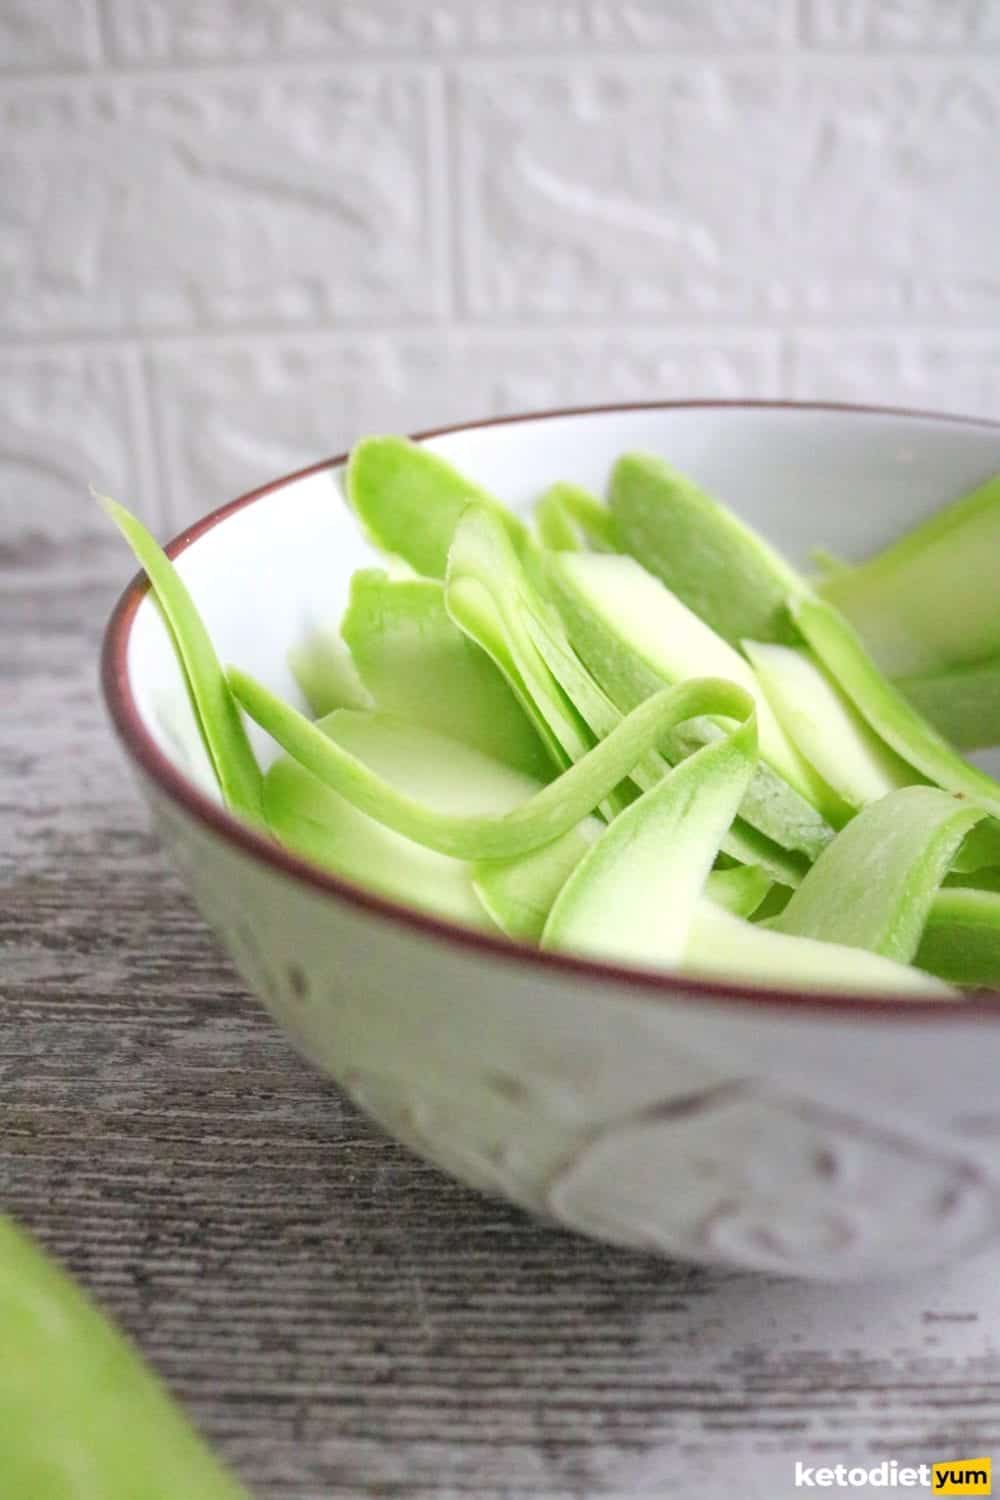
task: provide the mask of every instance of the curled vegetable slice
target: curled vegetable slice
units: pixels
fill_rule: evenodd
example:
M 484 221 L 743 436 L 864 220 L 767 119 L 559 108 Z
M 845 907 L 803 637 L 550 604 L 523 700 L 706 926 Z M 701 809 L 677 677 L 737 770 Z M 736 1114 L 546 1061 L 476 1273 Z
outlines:
M 340 635 L 329 626 L 313 629 L 304 640 L 288 650 L 287 657 L 289 668 L 312 713 L 319 717 L 341 708 L 363 709 L 373 707 L 373 701 L 358 674 L 349 652 Z
M 979 664 L 897 679 L 895 685 L 917 710 L 947 739 L 959 749 L 969 751 L 1000 745 L 1000 655 Z
M 918 774 L 883 743 L 807 648 L 746 640 L 742 644 L 776 716 L 793 742 L 819 775 L 854 810 L 920 778 Z
M 710 628 L 735 647 L 746 637 L 767 641 L 791 642 L 797 638 L 787 613 L 786 598 L 801 588 L 803 580 L 773 548 L 729 510 L 656 455 L 641 452 L 623 453 L 612 469 L 609 497 L 618 545 L 657 577 Z
M 704 712 L 744 721 L 752 714 L 754 702 L 741 688 L 720 679 L 693 679 L 654 695 L 628 715 L 609 736 L 548 785 L 507 814 L 481 815 L 447 813 L 428 808 L 373 771 L 359 757 L 332 741 L 322 730 L 245 673 L 231 667 L 228 678 L 234 695 L 254 720 L 273 737 L 285 751 L 370 816 L 419 843 L 440 852 L 467 859 L 502 859 L 537 848 L 564 834 L 587 816 L 673 726 Z
M 589 672 L 572 648 L 557 617 L 553 620 L 550 614 L 538 615 L 527 613 L 524 620 L 526 631 L 554 680 L 577 709 L 582 719 L 598 740 L 606 737 L 621 720 L 622 714 Z M 670 768 L 657 751 L 652 753 L 635 769 L 634 778 L 641 787 L 658 780 Z
M 144 525 L 126 509 L 106 496 L 95 496 L 107 514 L 119 528 L 145 572 L 170 635 L 186 682 L 198 726 L 225 802 L 231 810 L 258 824 L 263 821 L 261 802 L 261 774 L 237 706 L 204 623 L 179 572 Z
M 976 802 L 995 816 L 1000 815 L 1000 784 L 962 758 L 881 673 L 848 620 L 831 603 L 807 593 L 793 601 L 791 607 L 795 621 L 815 653 L 872 728 L 897 754 L 938 786 Z
M 13 1500 L 173 1500 L 250 1500 L 244 1488 L 218 1463 L 137 1351 L 75 1282 L 9 1219 L 0 1216 L 0 1419 L 3 1494 Z
M 290 757 L 281 755 L 269 768 L 263 782 L 263 806 L 271 832 L 283 844 L 342 877 L 412 906 L 478 927 L 491 927 L 473 887 L 469 864 L 441 854 L 409 840 L 366 815 Z
M 557 482 L 547 489 L 535 505 L 535 518 L 539 537 L 544 547 L 557 551 L 583 551 L 588 543 L 595 551 L 617 551 L 617 540 L 613 515 L 609 509 L 582 487 L 567 482 Z
M 777 721 L 749 663 L 664 586 L 630 557 L 548 553 L 542 559 L 547 579 L 569 641 L 594 678 L 623 713 L 661 685 L 703 675 L 726 677 L 744 687 L 757 701 L 761 756 L 741 816 L 774 842 L 813 858 L 833 834 L 828 818 L 846 812 L 842 803 L 796 750 Z M 664 751 L 674 762 L 713 736 L 712 724 L 689 724 Z
M 757 751 L 756 714 L 748 695 L 744 695 L 745 721 L 724 739 L 699 749 L 618 816 L 575 868 L 554 903 L 542 935 L 542 945 L 657 966 L 674 966 L 684 953 L 692 916 L 725 834 L 736 813 L 753 772 Z
M 1000 988 L 1000 894 L 994 891 L 966 888 L 947 888 L 937 894 L 922 935 L 915 962 L 920 967 L 953 983 L 965 986 Z
M 958 882 L 969 885 L 981 885 L 979 873 L 1000 866 L 1000 822 L 993 816 L 977 824 L 967 835 L 952 864 L 952 871 L 958 874 L 974 877 Z
M 956 852 L 971 827 L 985 816 L 981 808 L 963 803 L 936 787 L 912 786 L 892 793 L 861 811 L 822 853 L 772 925 L 775 931 L 866 949 L 905 964 L 913 959 L 935 897 Z
M 528 617 L 526 624 L 539 653 L 557 681 L 598 739 L 603 739 L 621 721 L 622 715 L 577 656 L 562 632 L 560 622 Z M 721 846 L 725 853 L 745 865 L 763 865 L 772 880 L 791 887 L 798 884 L 807 867 L 804 859 L 776 843 L 738 816 L 728 830 Z M 652 751 L 631 770 L 631 781 L 645 792 L 670 772 L 670 762 L 658 751 Z M 760 776 L 759 763 L 755 775 Z
M 351 451 L 345 478 L 347 498 L 370 538 L 385 551 L 405 559 L 417 572 L 432 578 L 444 578 L 454 531 L 466 507 L 472 502 L 487 507 L 511 537 L 521 542 L 528 536 L 523 524 L 496 499 L 427 447 L 397 436 L 372 436 L 359 441 Z
M 355 572 L 341 630 L 361 679 L 378 709 L 437 730 L 541 781 L 550 779 L 554 769 L 551 759 L 509 685 L 490 657 L 451 620 L 445 607 L 443 584 L 431 579 L 392 579 L 382 570 L 368 569 Z
M 702 977 L 787 986 L 850 993 L 886 993 L 895 998 L 959 998 L 958 992 L 938 978 L 905 964 L 859 948 L 789 934 L 740 919 L 705 898 L 696 908 L 683 963 L 684 970 Z
M 287 754 L 274 762 L 264 779 L 264 803 L 271 829 L 280 840 L 340 874 L 416 906 L 480 927 L 495 924 L 515 939 L 537 938 L 559 887 L 604 826 L 589 816 L 553 843 L 503 861 L 482 861 L 475 866 L 412 841 L 364 813 Z M 435 811 L 482 814 L 510 812 L 538 790 L 543 783 L 435 730 L 380 712 L 334 711 L 316 727 L 393 786 Z
M 594 743 L 577 711 L 561 690 L 537 652 L 526 626 L 526 619 L 539 605 L 505 528 L 491 511 L 479 505 L 467 507 L 456 526 L 449 555 L 445 588 L 445 605 L 455 625 L 486 652 L 503 674 L 559 766 L 578 759 Z
M 606 827 L 598 818 L 589 817 L 562 836 L 536 850 L 504 860 L 480 860 L 471 866 L 473 887 L 484 908 L 506 934 L 517 940 L 538 943 L 553 904 L 569 876 Z
M 1000 602 L 996 587 L 996 560 L 1000 552 L 1000 477 L 998 473 L 971 493 L 949 503 L 864 563 L 836 570 L 820 584 L 820 592 L 850 620 L 881 669 L 892 677 L 948 671 L 1000 655 Z
M 455 624 L 492 659 L 526 711 L 557 766 L 562 767 L 581 758 L 596 742 L 578 703 L 559 685 L 532 637 L 532 621 L 545 619 L 561 630 L 557 617 L 542 597 L 497 518 L 482 506 L 470 506 L 457 526 L 449 557 L 445 594 L 446 605 Z M 603 801 L 601 814 L 611 820 L 630 800 L 626 788 L 614 788 Z M 526 555 L 531 563 L 534 559 L 530 548 Z
M 731 868 L 712 871 L 706 882 L 705 893 L 709 900 L 733 915 L 748 919 L 755 913 L 772 889 L 774 884 L 768 871 L 760 865 L 738 865 Z

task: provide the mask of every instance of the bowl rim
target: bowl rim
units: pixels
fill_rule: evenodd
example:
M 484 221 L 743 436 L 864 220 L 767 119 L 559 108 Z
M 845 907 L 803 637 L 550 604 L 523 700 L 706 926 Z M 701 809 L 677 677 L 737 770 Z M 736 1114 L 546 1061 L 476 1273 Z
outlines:
M 138 571 L 119 596 L 104 631 L 100 667 L 101 687 L 112 724 L 128 755 L 161 792 L 194 821 L 239 852 L 298 884 L 426 938 L 480 957 L 602 985 L 621 994 L 671 1000 L 831 1013 L 841 1017 L 878 1016 L 902 1021 L 953 1020 L 1000 1020 L 1000 991 L 977 991 L 966 1000 L 830 990 L 801 992 L 791 987 L 722 981 L 535 948 L 529 944 L 462 925 L 406 905 L 328 871 L 270 839 L 209 798 L 171 762 L 146 729 L 130 687 L 127 650 L 138 608 L 150 588 L 144 571 Z M 1000 433 L 1000 421 L 943 412 L 846 402 L 694 398 L 601 404 L 538 410 L 451 424 L 409 434 L 417 442 L 471 430 L 558 418 L 658 410 L 776 410 L 886 416 L 981 427 Z M 177 534 L 163 549 L 172 560 L 232 514 L 295 482 L 346 464 L 348 452 L 310 464 L 265 483 L 216 508 Z

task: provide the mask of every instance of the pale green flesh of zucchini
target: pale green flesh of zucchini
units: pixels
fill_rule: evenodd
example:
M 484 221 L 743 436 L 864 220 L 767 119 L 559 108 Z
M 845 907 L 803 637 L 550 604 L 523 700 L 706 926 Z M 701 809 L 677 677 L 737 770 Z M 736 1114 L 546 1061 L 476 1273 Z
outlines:
M 655 578 L 631 558 L 589 555 L 557 554 L 550 559 L 550 574 L 557 586 L 557 602 L 584 611 L 601 624 L 623 653 L 637 656 L 639 666 L 661 682 L 676 682 L 693 675 L 723 676 L 739 684 L 756 699 L 760 728 L 761 755 L 804 797 L 812 798 L 826 791 L 789 741 L 773 714 L 748 663 Z M 567 621 L 571 641 L 574 637 L 574 622 Z
M 895 685 L 905 698 L 950 742 L 963 752 L 1000 746 L 1000 656 L 980 664 L 896 680 Z
M 471 866 L 474 888 L 484 908 L 503 931 L 512 939 L 538 944 L 552 905 L 569 876 L 606 827 L 598 818 L 590 817 L 583 820 L 568 833 L 539 849 L 508 860 L 496 861 L 480 860 Z
M 364 814 L 287 755 L 275 762 L 265 779 L 265 808 L 274 834 L 301 853 L 346 877 L 402 901 L 472 925 L 491 926 L 490 916 L 509 936 L 520 937 L 531 906 L 547 900 L 546 912 L 559 887 L 549 891 L 553 870 L 562 860 L 565 876 L 590 844 L 603 825 L 589 818 L 550 845 L 507 861 L 479 867 L 488 871 L 480 893 L 479 872 L 465 862 L 436 852 L 406 838 Z M 503 814 L 517 807 L 540 789 L 541 783 L 433 730 L 383 714 L 340 711 L 328 716 L 315 727 L 398 789 L 443 815 Z
M 803 580 L 780 555 L 733 514 L 658 457 L 645 453 L 626 453 L 615 463 L 610 482 L 609 501 L 619 547 L 665 584 L 701 621 L 734 647 L 747 637 L 763 641 L 791 642 L 797 638 L 785 605 L 789 594 L 801 591 Z
M 287 755 L 274 761 L 264 778 L 264 811 L 273 834 L 282 844 L 343 878 L 402 903 L 469 925 L 488 928 L 493 926 L 475 892 L 469 864 L 418 845 L 364 814 Z
M 1000 866 L 1000 822 L 993 816 L 981 822 L 970 831 L 953 861 L 952 870 L 958 874 L 971 875 Z M 975 884 L 979 881 L 970 881 L 966 883 Z
M 588 544 L 595 551 L 612 552 L 618 550 L 614 519 L 609 509 L 582 487 L 558 481 L 548 488 L 535 505 L 535 517 L 540 541 L 544 547 L 554 550 L 578 551 L 585 550 Z
M 995 816 L 1000 815 L 1000 784 L 970 764 L 932 728 L 880 672 L 848 621 L 830 604 L 814 595 L 805 595 L 792 604 L 794 619 L 821 662 L 878 736 L 902 758 L 938 786 L 976 802 Z
M 774 716 L 749 664 L 630 558 L 548 554 L 546 566 L 571 644 L 600 685 L 624 712 L 666 682 L 679 681 L 707 670 L 721 673 L 753 695 L 758 706 L 761 756 L 770 766 L 759 765 L 741 815 L 775 842 L 813 858 L 833 834 L 821 808 L 839 812 L 841 803 L 792 746 Z M 680 755 L 692 748 L 686 743 L 677 750 Z
M 1000 988 L 1000 893 L 986 890 L 949 888 L 938 893 L 924 929 L 915 961 L 920 967 L 950 982 L 966 986 Z
M 545 604 L 497 519 L 481 507 L 469 507 L 459 523 L 450 554 L 445 593 L 446 606 L 455 624 L 490 656 L 525 709 L 556 764 L 562 768 L 579 760 L 596 741 L 579 709 L 555 679 L 538 650 L 529 627 L 531 619 L 551 616 L 554 628 L 561 628 L 553 611 Z M 626 788 L 615 788 L 605 798 L 600 812 L 610 821 L 630 800 Z
M 958 998 L 957 992 L 937 977 L 863 949 L 791 935 L 739 919 L 706 899 L 697 905 L 684 956 L 683 971 L 707 979 L 864 994 L 885 993 L 893 998 Z
M 561 632 L 529 616 L 526 623 L 540 655 L 567 696 L 577 707 L 597 740 L 603 739 L 621 721 L 622 715 L 581 662 Z M 807 867 L 804 858 L 787 850 L 737 816 L 722 842 L 723 851 L 743 864 L 766 866 L 772 880 L 790 886 L 798 885 Z M 670 763 L 655 749 L 633 768 L 630 781 L 645 792 L 670 771 Z M 753 777 L 759 778 L 761 769 L 759 763 Z
M 441 814 L 473 817 L 507 813 L 519 807 L 542 789 L 543 783 L 437 731 L 390 714 L 336 710 L 315 725 L 328 739 L 362 762 L 379 778 Z
M 8 1219 L 0 1217 L 0 1446 L 2 1450 L 2 1494 L 10 1500 L 212 1500 L 249 1500 L 245 1490 L 219 1465 L 136 1350 L 71 1279 Z
M 592 739 L 575 709 L 564 696 L 540 658 L 524 625 L 524 616 L 532 601 L 528 597 L 529 584 L 508 537 L 494 517 L 480 507 L 467 508 L 457 528 L 449 557 L 445 593 L 446 608 L 455 624 L 490 656 L 506 678 L 559 766 L 579 759 L 591 747 Z
M 746 640 L 743 647 L 779 722 L 805 758 L 842 799 L 855 810 L 899 788 L 919 781 L 923 778 L 882 742 L 808 649 Z
M 736 916 L 747 919 L 755 913 L 774 886 L 769 872 L 761 866 L 739 865 L 730 869 L 711 871 L 706 883 L 705 895 L 716 905 Z
M 318 718 L 338 708 L 366 709 L 374 706 L 372 698 L 358 675 L 350 654 L 339 634 L 330 627 L 314 629 L 303 641 L 290 648 L 287 657 L 289 668 L 313 715 Z
M 915 786 L 898 790 L 863 809 L 823 852 L 772 925 L 775 931 L 865 949 L 903 963 L 912 962 L 936 894 L 964 837 L 982 814 L 981 809 L 961 803 L 936 787 Z
M 997 588 L 997 561 L 1000 556 L 1000 475 L 996 475 L 974 492 L 946 506 L 876 556 L 855 567 L 836 570 L 820 584 L 820 592 L 849 619 L 882 671 L 892 678 L 947 671 L 1000 655 L 1000 599 Z
M 674 725 L 701 712 L 741 720 L 751 712 L 752 700 L 737 685 L 717 679 L 696 679 L 660 692 L 639 706 L 604 740 L 560 776 L 510 812 L 498 814 L 443 810 L 429 806 L 400 788 L 252 678 L 232 667 L 228 673 L 232 690 L 247 712 L 285 751 L 370 816 L 425 846 L 461 859 L 503 859 L 538 848 L 567 832 L 600 803 Z
M 228 685 L 207 630 L 180 574 L 147 529 L 125 509 L 108 497 L 96 497 L 126 539 L 146 574 L 172 641 L 191 700 L 193 712 L 227 807 L 256 824 L 261 823 L 261 775 L 240 712 Z
M 755 829 L 790 850 L 813 860 L 831 839 L 835 830 L 849 820 L 853 810 L 827 787 L 823 788 L 823 811 L 798 792 L 771 766 L 759 760 L 741 808 L 741 818 Z M 723 732 L 718 724 L 705 716 L 679 727 L 666 743 L 665 748 L 670 760 L 675 761 L 717 738 Z
M 392 580 L 379 570 L 365 570 L 355 573 L 341 630 L 360 678 L 376 706 L 380 710 L 439 731 L 541 781 L 549 780 L 556 768 L 512 690 L 492 659 L 452 621 L 445 606 L 443 584 L 428 579 Z
M 539 656 L 568 700 L 573 703 L 596 742 L 604 738 L 620 723 L 622 715 L 590 674 L 572 649 L 561 628 L 561 623 L 526 612 L 524 619 L 525 628 Z M 658 780 L 668 767 L 658 752 L 652 751 L 631 774 L 637 785 L 645 787 L 650 780 Z
M 428 449 L 396 436 L 369 437 L 354 445 L 345 476 L 346 495 L 369 537 L 381 548 L 406 560 L 419 573 L 439 580 L 444 578 L 453 534 L 464 511 L 471 502 L 485 506 L 496 516 L 510 536 L 521 542 L 528 536 L 522 524 L 490 495 Z
M 534 517 L 538 540 L 542 547 L 555 551 L 578 551 L 584 549 L 584 540 L 572 517 L 559 494 L 549 490 L 540 497 L 534 509 Z
M 682 763 L 618 817 L 575 868 L 556 899 L 542 935 L 543 946 L 655 966 L 675 966 L 683 954 L 693 911 L 751 776 L 756 752 L 756 727 L 753 716 L 724 740 L 706 747 Z

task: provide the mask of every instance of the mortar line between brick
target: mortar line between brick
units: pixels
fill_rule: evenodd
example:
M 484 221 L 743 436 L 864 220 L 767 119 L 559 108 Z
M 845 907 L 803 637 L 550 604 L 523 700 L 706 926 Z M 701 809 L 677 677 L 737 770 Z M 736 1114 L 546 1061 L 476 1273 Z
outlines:
M 107 12 L 107 0 L 93 0 L 93 14 L 102 75 L 111 69 L 114 65 L 114 51 L 112 45 L 112 39 L 110 18 Z
M 256 58 L 223 61 L 191 59 L 134 63 L 113 62 L 98 69 L 86 66 L 56 69 L 18 68 L 0 70 L 0 94 L 65 86 L 85 87 L 115 82 L 189 83 L 195 80 L 229 82 L 256 75 L 262 82 L 282 77 L 356 76 L 367 73 L 424 71 L 440 65 L 541 72 L 576 62 L 589 65 L 626 63 L 637 72 L 650 72 L 674 61 L 678 67 L 703 64 L 726 68 L 796 60 L 835 69 L 841 64 L 878 70 L 902 64 L 943 72 L 959 63 L 994 76 L 1000 40 L 982 38 L 954 44 L 932 40 L 906 48 L 888 48 L 875 52 L 864 46 L 822 45 L 790 37 L 777 39 L 769 46 L 748 48 L 634 43 L 611 47 L 596 44 L 521 51 L 511 47 L 494 50 L 458 49 L 433 53 L 417 50 L 361 53 L 356 61 L 312 57 Z
M 162 86 L 187 85 L 200 87 L 213 81 L 224 85 L 254 79 L 264 84 L 275 80 L 306 81 L 333 77 L 345 80 L 389 76 L 411 77 L 429 74 L 437 65 L 437 58 L 415 54 L 365 55 L 355 62 L 314 56 L 295 59 L 258 58 L 224 62 L 189 60 L 141 65 L 111 61 L 100 67 L 87 66 L 44 69 L 0 69 L 0 94 L 34 93 L 61 87 L 83 92 L 116 84 L 130 84 Z
M 946 320 L 879 322 L 868 319 L 854 323 L 778 319 L 708 322 L 676 322 L 665 313 L 660 320 L 649 318 L 585 322 L 549 320 L 504 322 L 470 319 L 394 324 L 361 323 L 336 327 L 296 327 L 285 324 L 195 328 L 160 332 L 138 329 L 123 329 L 102 334 L 61 331 L 0 340 L 0 360 L 24 361 L 49 352 L 116 353 L 140 344 L 148 355 L 182 350 L 188 347 L 351 347 L 361 341 L 379 337 L 429 344 L 448 337 L 521 341 L 557 338 L 586 340 L 660 337 L 666 341 L 710 343 L 720 339 L 820 338 L 832 344 L 863 338 L 913 342 L 925 338 L 946 338 L 950 344 L 972 348 L 1000 346 L 1000 331 L 984 330 L 979 320 L 957 325 L 953 317 Z

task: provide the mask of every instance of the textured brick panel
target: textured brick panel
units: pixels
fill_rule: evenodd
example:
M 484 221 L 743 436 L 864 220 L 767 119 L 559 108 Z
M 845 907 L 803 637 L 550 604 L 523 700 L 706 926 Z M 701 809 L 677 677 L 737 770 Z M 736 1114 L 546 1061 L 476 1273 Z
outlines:
M 153 360 L 152 403 L 164 453 L 171 508 L 177 524 L 184 523 L 246 488 L 343 449 L 365 432 L 410 430 L 526 409 L 656 397 L 769 395 L 777 388 L 774 340 L 732 334 L 693 341 L 646 333 L 629 336 L 560 334 L 539 340 L 529 335 L 452 334 L 438 338 L 374 336 L 352 341 L 210 346 L 163 350 Z
M 0 356 L 0 573 L 17 558 L 17 574 L 55 565 L 75 576 L 88 571 L 110 547 L 119 545 L 88 491 L 88 483 L 119 497 L 155 524 L 160 520 L 152 497 L 142 489 L 138 464 L 139 426 L 133 384 L 126 361 L 114 353 L 86 354 L 60 350 Z
M 25 0 L 3 0 L 0 4 L 0 69 L 27 70 L 89 66 L 98 60 L 100 53 L 98 26 L 95 7 L 98 0 Z
M 208 324 L 333 321 L 431 314 L 438 305 L 439 292 L 427 174 L 428 85 L 408 71 L 314 73 L 302 76 L 235 76 L 12 92 L 0 101 L 0 322 L 16 331 L 185 327 Z
M 803 34 L 808 41 L 821 46 L 865 46 L 873 48 L 963 46 L 1000 42 L 1000 0 L 803 0 Z
M 792 392 L 800 398 L 856 400 L 937 409 L 1000 420 L 1000 334 L 960 338 L 942 334 L 921 337 L 880 335 L 839 337 L 810 334 L 792 341 Z
M 466 68 L 455 102 L 460 148 L 466 306 L 483 317 L 609 315 L 869 317 L 1000 316 L 1000 196 L 996 191 L 1000 133 L 1000 71 L 990 65 L 800 65 L 633 63 L 627 65 Z
M 129 61 L 337 56 L 347 59 L 358 53 L 502 47 L 533 48 L 637 44 L 642 46 L 761 45 L 783 38 L 791 28 L 792 0 L 622 0 L 430 0 L 287 0 L 224 0 L 209 6 L 202 0 L 107 0 L 112 46 L 116 55 Z

